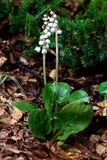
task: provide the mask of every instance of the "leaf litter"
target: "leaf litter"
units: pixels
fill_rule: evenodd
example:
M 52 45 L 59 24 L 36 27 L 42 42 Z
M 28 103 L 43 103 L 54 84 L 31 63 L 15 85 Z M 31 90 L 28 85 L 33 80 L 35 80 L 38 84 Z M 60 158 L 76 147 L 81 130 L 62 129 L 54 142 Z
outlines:
M 42 107 L 41 98 L 41 92 L 34 96 L 33 94 L 29 95 L 21 92 L 16 84 L 12 80 L 8 79 L 0 86 L 0 142 L 1 160 L 4 159 L 25 159 L 23 160 L 30 159 L 42 159 L 47 160 L 54 159 L 58 160 L 81 159 L 79 160 L 88 159 L 86 160 L 93 159 L 102 159 L 106 160 L 107 152 L 107 131 L 106 126 L 103 121 L 106 123 L 105 115 L 103 113 L 103 109 L 105 108 L 106 104 L 103 99 L 99 94 L 96 89 L 98 85 L 102 79 L 106 78 L 106 74 L 100 75 L 97 74 L 90 77 L 85 75 L 80 76 L 71 72 L 70 69 L 65 66 L 59 66 L 59 81 L 66 81 L 71 87 L 71 93 L 75 90 L 83 89 L 87 91 L 91 99 L 91 104 L 94 110 L 94 117 L 89 127 L 85 130 L 77 134 L 71 136 L 66 140 L 65 144 L 69 144 L 66 146 L 62 145 L 58 147 L 57 142 L 51 141 L 43 141 L 33 136 L 28 128 L 27 124 L 26 113 L 21 112 L 13 106 L 12 107 L 13 102 L 21 100 L 30 100 L 38 104 L 39 107 Z M 30 90 L 32 93 L 40 87 L 40 92 L 43 88 L 43 79 L 40 80 L 31 73 L 29 73 L 26 71 L 20 71 L 18 67 L 17 69 L 8 72 L 8 74 L 13 76 L 20 81 L 21 86 L 26 90 Z M 54 68 L 53 62 L 48 62 L 47 65 L 48 75 Z M 48 82 L 52 83 L 53 79 L 48 76 Z M 3 68 L 1 71 L 2 74 L 7 74 Z M 38 72 L 38 74 L 42 75 L 42 71 L 41 68 Z M 42 57 L 39 56 L 40 62 L 41 65 Z M 8 64 L 4 64 L 2 65 L 8 68 Z M 34 57 L 30 57 L 31 61 Z M 36 61 L 34 66 L 36 69 Z M 28 60 L 27 63 L 31 63 Z M 97 85 L 95 84 L 97 80 Z M 51 57 L 46 57 L 49 58 Z M 51 65 L 51 70 L 50 68 Z M 35 85 L 35 90 L 34 88 Z

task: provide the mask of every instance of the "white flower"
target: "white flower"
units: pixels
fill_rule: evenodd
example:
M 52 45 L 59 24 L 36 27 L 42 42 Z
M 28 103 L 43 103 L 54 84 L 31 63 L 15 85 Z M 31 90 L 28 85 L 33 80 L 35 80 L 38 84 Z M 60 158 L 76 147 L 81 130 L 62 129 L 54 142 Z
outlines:
M 45 38 L 44 37 L 42 34 L 40 37 L 40 40 Z
M 53 23 L 49 23 L 48 26 L 51 27 L 53 26 Z
M 46 49 L 42 49 L 42 54 L 46 54 L 47 52 L 47 50 Z
M 47 32 L 47 36 L 51 36 L 51 32 Z
M 58 24 L 58 20 L 56 20 L 53 22 Z
M 49 44 L 50 44 L 51 41 L 48 39 L 46 39 L 46 43 Z
M 57 34 L 62 34 L 62 30 L 57 30 Z
M 48 26 L 46 26 L 46 29 L 49 30 L 51 28 Z
M 47 25 L 49 23 L 45 21 L 44 24 L 45 25 Z
M 33 49 L 39 53 L 41 49 L 39 48 L 41 47 L 35 47 L 37 48 Z
M 46 28 L 43 32 L 43 33 L 47 33 L 48 31 Z
M 49 45 L 47 44 L 43 46 L 44 49 L 48 49 L 49 47 Z
M 49 20 L 50 22 L 54 22 L 54 18 L 50 18 Z
M 47 18 L 43 18 L 44 22 L 45 21 L 49 20 Z
M 55 32 L 55 28 L 51 28 L 51 32 Z
M 56 18 L 58 16 L 55 14 L 53 14 L 53 18 Z
M 52 11 L 50 11 L 50 14 L 53 15 L 55 13 Z
M 44 37 L 44 39 L 48 37 L 48 35 L 46 34 L 42 37 Z
M 39 41 L 39 45 L 43 45 L 44 43 L 44 41 Z
M 47 14 L 44 14 L 44 17 L 47 17 Z
M 53 23 L 53 27 L 57 28 L 55 27 L 59 26 L 55 23 Z

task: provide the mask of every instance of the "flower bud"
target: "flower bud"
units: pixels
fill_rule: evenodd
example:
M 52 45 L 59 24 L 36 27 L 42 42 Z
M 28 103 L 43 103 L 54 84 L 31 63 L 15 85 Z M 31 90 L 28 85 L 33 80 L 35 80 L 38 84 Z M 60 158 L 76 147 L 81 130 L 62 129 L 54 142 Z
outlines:
M 53 14 L 53 18 L 56 18 L 58 16 L 55 14 Z
M 47 17 L 47 14 L 44 14 L 44 17 Z
M 46 43 L 49 44 L 50 44 L 50 40 L 48 39 L 46 39 Z
M 39 45 L 43 45 L 44 43 L 44 41 L 39 41 Z
M 44 49 L 48 49 L 49 47 L 49 45 L 47 44 L 43 46 Z
M 50 14 L 53 15 L 55 13 L 52 11 L 50 11 Z
M 55 28 L 51 28 L 51 32 L 55 32 Z
M 45 21 L 49 20 L 47 18 L 43 18 L 44 22 Z
M 44 38 L 45 39 L 49 36 L 46 34 L 43 36 Z
M 53 26 L 53 23 L 49 23 L 48 26 L 51 27 Z
M 39 48 L 41 47 L 35 47 L 37 48 L 33 49 L 39 53 L 41 49 Z
M 51 36 L 51 32 L 47 32 L 47 36 Z
M 45 21 L 44 24 L 45 25 L 47 25 L 49 23 Z
M 43 32 L 43 33 L 47 33 L 48 31 L 46 28 Z
M 54 18 L 50 18 L 49 20 L 50 22 L 54 22 Z
M 56 20 L 53 22 L 58 24 L 58 20 Z
M 47 50 L 46 49 L 42 49 L 42 54 L 46 54 L 47 52 Z
M 55 23 L 53 23 L 53 27 L 57 28 L 55 27 L 59 26 Z
M 62 34 L 62 30 L 57 30 L 57 34 Z
M 42 34 L 40 37 L 40 40 L 44 39 L 44 36 Z

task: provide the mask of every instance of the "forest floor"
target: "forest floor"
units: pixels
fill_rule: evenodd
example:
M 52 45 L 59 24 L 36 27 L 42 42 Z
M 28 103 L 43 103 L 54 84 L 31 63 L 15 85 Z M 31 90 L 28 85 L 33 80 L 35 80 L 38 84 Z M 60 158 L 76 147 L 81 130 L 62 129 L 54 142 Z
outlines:
M 82 89 L 86 91 L 89 95 L 91 101 L 90 103 L 94 111 L 94 116 L 89 126 L 84 130 L 76 134 L 71 135 L 65 142 L 66 146 L 58 146 L 56 141 L 49 141 L 41 140 L 33 136 L 28 128 L 27 121 L 27 114 L 20 111 L 12 105 L 16 101 L 22 100 L 27 101 L 29 100 L 37 104 L 38 107 L 43 107 L 43 103 L 41 97 L 43 87 L 43 78 L 42 55 L 38 54 L 32 55 L 26 58 L 23 57 L 21 49 L 10 43 L 12 41 L 3 41 L 1 38 L 0 47 L 1 45 L 0 60 L 0 75 L 2 75 L 0 82 L 1 83 L 0 88 L 0 160 L 52 160 L 50 159 L 59 160 L 94 160 L 107 160 L 107 130 L 106 109 L 107 103 L 103 99 L 103 98 L 96 89 L 100 83 L 107 80 L 107 73 L 103 72 L 103 70 L 99 68 L 92 70 L 87 69 L 83 71 L 83 70 L 76 73 L 73 72 L 66 66 L 59 65 L 59 82 L 64 82 L 68 83 L 71 87 L 71 92 Z M 47 82 L 52 84 L 53 80 L 52 76 L 52 71 L 55 67 L 55 57 L 50 52 L 47 56 L 46 68 L 47 70 Z M 14 82 L 15 78 L 20 84 L 19 86 Z M 21 87 L 26 91 L 22 91 Z M 4 54 L 4 49 L 7 54 Z M 35 95 L 34 93 L 38 91 Z

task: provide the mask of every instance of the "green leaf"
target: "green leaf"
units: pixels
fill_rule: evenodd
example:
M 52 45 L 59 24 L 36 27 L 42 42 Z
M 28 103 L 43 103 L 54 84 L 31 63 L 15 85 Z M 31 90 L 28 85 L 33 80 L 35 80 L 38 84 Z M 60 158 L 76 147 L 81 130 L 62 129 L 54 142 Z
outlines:
M 40 109 L 33 110 L 29 113 L 28 118 L 28 124 L 29 128 L 34 136 L 39 137 L 37 138 L 45 139 L 45 136 L 50 133 L 50 132 L 52 129 L 51 119 L 49 113 L 45 110 L 38 108 Z
M 80 90 L 73 92 L 68 99 L 69 102 L 72 102 L 76 100 L 80 100 L 84 102 L 90 103 L 90 100 L 88 94 L 83 90 Z
M 20 110 L 24 112 L 29 112 L 35 109 L 37 109 L 37 106 L 35 104 L 28 102 L 20 101 L 16 101 L 18 102 L 15 102 L 12 104 Z
M 107 81 L 106 81 L 102 83 L 97 87 L 97 90 L 103 95 L 106 102 L 107 102 Z
M 42 95 L 42 99 L 44 103 L 44 107 L 46 108 L 49 113 L 53 112 L 52 111 L 52 106 L 54 103 L 54 95 L 55 97 L 54 92 L 54 86 L 51 84 L 46 84 L 44 89 L 43 90 Z
M 56 100 L 57 103 L 62 103 L 66 101 L 69 96 L 70 92 L 70 87 L 67 83 L 61 82 L 59 82 L 58 85 L 58 94 Z M 52 85 L 54 86 L 54 91 L 55 89 L 55 87 L 56 83 L 55 81 Z
M 65 107 L 63 110 L 58 113 L 55 113 L 54 116 L 54 125 L 57 130 L 59 130 L 57 134 L 56 134 L 54 138 L 56 138 L 60 140 L 63 140 L 67 138 L 70 134 L 77 133 L 85 129 L 89 124 L 93 116 L 93 111 L 90 105 L 85 105 L 83 101 L 78 100 L 73 102 L 72 102 L 66 106 Z

